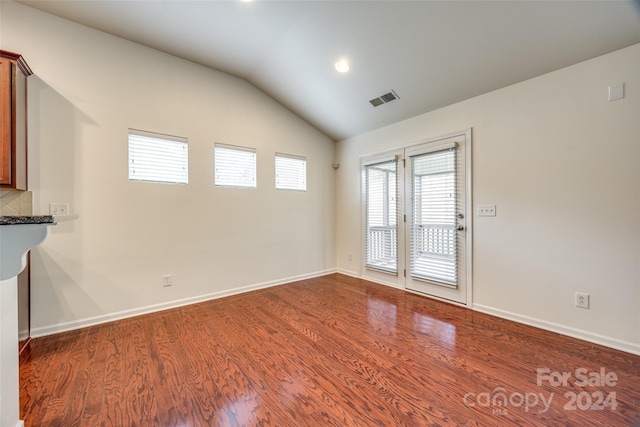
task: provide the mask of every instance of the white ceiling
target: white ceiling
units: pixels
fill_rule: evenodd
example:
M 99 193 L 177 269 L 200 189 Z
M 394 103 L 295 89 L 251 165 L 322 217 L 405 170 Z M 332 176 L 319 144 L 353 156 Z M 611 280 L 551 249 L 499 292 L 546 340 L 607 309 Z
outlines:
M 53 1 L 19 0 L 23 4 L 246 79 L 336 140 L 356 135 L 640 42 L 640 3 L 629 1 L 280 1 L 257 0 L 249 3 L 236 1 Z M 401 99 L 375 108 L 367 101 L 394 89 Z M 340 75 L 333 67 L 336 59 L 346 56 L 353 67 L 348 74 Z

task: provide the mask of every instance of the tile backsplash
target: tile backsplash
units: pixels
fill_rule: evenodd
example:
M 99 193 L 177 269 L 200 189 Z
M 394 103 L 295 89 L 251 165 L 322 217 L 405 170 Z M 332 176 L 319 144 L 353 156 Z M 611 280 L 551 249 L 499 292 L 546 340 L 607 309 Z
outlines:
M 0 190 L 0 216 L 33 215 L 33 196 L 31 191 L 7 190 Z

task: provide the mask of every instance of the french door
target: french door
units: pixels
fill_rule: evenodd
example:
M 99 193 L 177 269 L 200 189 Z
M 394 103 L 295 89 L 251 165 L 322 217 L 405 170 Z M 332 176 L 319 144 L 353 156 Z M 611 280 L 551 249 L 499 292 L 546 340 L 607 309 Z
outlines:
M 449 137 L 430 141 L 363 160 L 363 188 L 365 261 L 363 276 L 372 279 L 461 304 L 470 304 L 471 235 L 470 170 L 470 131 Z
M 408 289 L 463 304 L 467 303 L 467 241 L 469 221 L 467 186 L 468 182 L 467 166 L 467 135 L 465 134 L 414 146 L 405 150 L 405 184 L 407 221 L 405 225 L 406 275 L 405 287 Z

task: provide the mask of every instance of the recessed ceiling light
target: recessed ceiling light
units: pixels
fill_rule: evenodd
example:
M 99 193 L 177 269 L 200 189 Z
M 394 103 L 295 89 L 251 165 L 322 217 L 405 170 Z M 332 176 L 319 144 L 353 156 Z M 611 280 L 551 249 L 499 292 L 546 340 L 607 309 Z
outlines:
M 345 59 L 344 58 L 339 60 L 335 63 L 335 68 L 338 72 L 342 73 L 346 73 L 350 70 L 350 66 L 349 62 Z

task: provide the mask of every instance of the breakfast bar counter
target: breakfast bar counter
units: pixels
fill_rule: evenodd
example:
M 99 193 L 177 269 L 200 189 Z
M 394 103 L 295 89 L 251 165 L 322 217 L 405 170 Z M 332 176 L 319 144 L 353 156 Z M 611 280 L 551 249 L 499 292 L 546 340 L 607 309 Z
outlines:
M 26 256 L 29 250 L 43 242 L 49 234 L 49 228 L 59 222 L 77 219 L 77 215 L 66 215 L 61 217 L 50 215 L 40 216 L 0 216 L 0 373 L 0 427 L 14 427 L 22 425 L 19 416 L 19 372 L 18 349 L 18 310 L 17 275 L 26 267 Z

